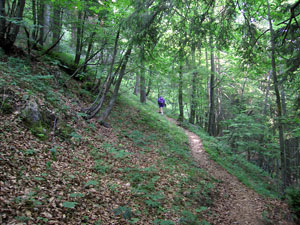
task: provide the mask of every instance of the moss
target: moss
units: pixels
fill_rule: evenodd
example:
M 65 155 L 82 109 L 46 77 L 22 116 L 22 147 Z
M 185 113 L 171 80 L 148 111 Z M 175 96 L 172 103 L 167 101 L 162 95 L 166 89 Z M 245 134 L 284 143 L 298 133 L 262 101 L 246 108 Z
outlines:
M 35 124 L 28 124 L 27 122 L 26 127 L 27 125 L 29 129 L 32 133 L 34 135 L 40 139 L 43 140 L 47 140 L 49 137 L 49 127 L 47 125 L 43 124 L 40 122 L 39 122 Z

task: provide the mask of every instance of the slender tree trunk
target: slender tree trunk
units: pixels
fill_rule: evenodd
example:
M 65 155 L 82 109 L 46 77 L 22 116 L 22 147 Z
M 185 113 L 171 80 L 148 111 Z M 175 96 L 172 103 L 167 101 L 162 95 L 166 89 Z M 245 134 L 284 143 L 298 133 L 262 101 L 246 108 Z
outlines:
M 81 46 L 82 32 L 81 28 L 82 30 L 82 24 L 81 26 L 82 20 L 82 12 L 83 11 L 79 10 L 78 15 L 77 25 L 76 42 L 75 58 L 74 62 L 77 66 L 78 65 L 80 60 L 81 54 L 81 50 L 80 52 Z
M 44 42 L 45 28 L 45 20 L 44 22 L 45 16 L 45 7 L 44 0 L 40 0 L 39 7 L 38 17 L 39 33 L 39 37 L 38 41 L 41 46 L 43 46 Z
M 272 66 L 272 73 L 274 89 L 275 90 L 278 118 L 277 117 L 278 121 L 279 140 L 280 146 L 281 168 L 281 176 L 283 184 L 282 191 L 284 191 L 287 186 L 287 177 L 286 158 L 284 142 L 284 135 L 282 119 L 282 108 L 280 94 L 278 84 L 276 69 L 275 46 L 275 36 L 272 23 L 272 17 L 271 19 L 269 0 L 267 0 L 268 14 L 269 25 L 271 36 L 271 46 L 272 52 L 271 50 Z
M 5 42 L 5 38 L 3 37 L 5 37 L 6 27 L 6 21 L 5 17 L 6 19 L 5 4 L 6 0 L 2 0 L 1 2 L 0 0 L 0 44 Z
M 145 67 L 144 63 L 145 59 L 144 44 L 142 44 L 141 48 L 140 57 L 141 61 L 140 78 L 140 102 L 142 103 L 146 103 L 146 89 L 145 72 Z
M 108 107 L 105 110 L 101 115 L 99 119 L 99 121 L 103 122 L 106 120 L 110 113 L 114 105 L 118 95 L 119 90 L 123 77 L 124 76 L 127 64 L 132 50 L 132 45 L 130 45 L 127 50 L 124 57 L 125 58 L 123 64 L 122 64 L 118 79 L 115 85 L 115 86 L 114 90 L 113 95 L 110 100 Z
M 139 92 L 140 82 L 140 77 L 138 73 L 136 75 L 136 79 L 135 86 L 133 94 L 137 96 Z
M 215 90 L 214 92 L 215 86 L 214 82 L 215 80 L 215 73 L 214 52 L 212 36 L 210 36 L 210 40 L 211 58 L 211 67 L 210 86 L 210 90 L 209 106 L 210 106 L 209 110 L 208 127 L 208 131 L 209 135 L 214 136 L 215 134 L 215 101 L 214 103 L 215 97 L 214 98 Z
M 150 69 L 149 73 L 150 73 L 147 89 L 146 96 L 147 98 L 151 90 L 152 82 L 152 78 L 153 74 L 152 70 L 152 66 L 150 64 L 149 71 Z
M 288 142 L 288 146 L 285 145 L 286 170 L 286 185 L 288 186 L 292 184 L 292 174 L 291 165 L 292 167 L 291 160 L 291 154 L 292 154 L 294 149 L 293 148 L 295 145 L 296 140 L 294 139 L 288 139 L 290 140 L 285 140 L 285 143 Z M 281 91 L 282 109 L 282 114 L 285 118 L 287 115 L 286 96 L 285 97 L 284 85 L 281 85 Z M 283 124 L 283 126 L 283 131 L 285 128 Z
M 59 39 L 61 35 L 62 25 L 62 10 L 58 4 L 53 3 L 53 16 L 52 31 L 53 35 L 52 38 L 52 43 L 54 43 Z M 55 48 L 58 49 L 59 49 L 59 43 L 58 43 Z
M 268 72 L 267 79 L 267 88 L 265 96 L 264 105 L 264 114 L 266 117 L 267 113 L 268 102 L 270 87 L 270 80 L 271 72 Z
M 209 129 L 208 126 L 209 113 L 210 107 L 210 102 L 211 104 L 210 100 L 211 96 L 210 91 L 211 91 L 210 84 L 210 76 L 207 76 L 207 82 L 206 80 L 207 86 L 207 90 L 208 104 L 208 108 L 204 115 L 204 126 L 205 130 L 209 131 L 207 130 Z M 209 60 L 208 51 L 208 47 L 205 47 L 205 56 L 206 68 L 208 72 L 209 70 Z M 207 42 L 206 38 L 205 41 Z
M 103 86 L 99 92 L 97 97 L 95 101 L 87 111 L 85 112 L 89 114 L 90 115 L 86 118 L 88 119 L 90 119 L 92 118 L 98 113 L 101 108 L 106 97 L 107 93 L 110 88 L 112 82 L 113 68 L 115 63 L 115 59 L 117 54 L 118 45 L 120 34 L 120 28 L 118 29 L 115 40 L 114 49 L 111 63 L 109 71 L 106 79 L 103 85 Z
M 184 50 L 181 50 L 180 55 L 179 75 L 178 93 L 178 97 L 179 111 L 179 116 L 178 121 L 183 121 L 184 117 L 184 113 L 183 98 L 183 67 L 182 62 L 183 58 L 182 51 Z
M 85 62 L 89 57 L 94 43 L 94 37 L 96 34 L 96 32 L 93 32 L 91 35 L 91 37 L 89 39 L 88 47 L 85 59 Z M 86 65 L 83 70 L 85 72 L 87 67 Z
M 36 4 L 37 6 L 36 1 L 37 0 L 32 0 L 32 12 L 33 20 L 33 24 L 32 39 L 35 41 L 37 38 L 38 33 L 37 18 L 37 12 L 36 8 L 37 10 Z
M 197 83 L 198 73 L 196 70 L 196 61 L 195 54 L 196 46 L 195 42 L 192 46 L 192 53 L 191 51 L 192 57 L 192 67 L 193 71 L 192 78 L 192 87 L 191 100 L 190 111 L 190 115 L 189 122 L 192 124 L 196 123 L 195 122 L 196 107 L 197 107 L 196 99 L 196 95 Z
M 43 39 L 43 44 L 46 43 L 47 43 L 47 39 L 49 32 L 50 34 L 51 29 L 50 24 L 51 11 L 51 7 L 48 2 L 43 2 L 44 4 L 44 14 L 43 23 L 44 21 L 43 28 L 44 32 Z M 41 32 L 40 35 L 42 34 Z

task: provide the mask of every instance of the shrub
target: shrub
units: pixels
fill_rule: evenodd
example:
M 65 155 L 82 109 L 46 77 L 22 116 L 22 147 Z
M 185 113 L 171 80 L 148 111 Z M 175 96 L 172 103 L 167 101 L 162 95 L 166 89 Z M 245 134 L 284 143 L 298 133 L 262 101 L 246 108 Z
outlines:
M 300 219 L 300 188 L 289 188 L 286 190 L 286 194 L 288 201 L 289 205 L 295 215 Z

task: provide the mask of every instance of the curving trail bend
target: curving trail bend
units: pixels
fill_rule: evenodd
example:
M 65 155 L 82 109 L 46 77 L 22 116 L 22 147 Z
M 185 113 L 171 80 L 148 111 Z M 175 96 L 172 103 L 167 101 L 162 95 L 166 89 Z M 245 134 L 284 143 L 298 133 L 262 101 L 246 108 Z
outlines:
M 188 137 L 192 155 L 198 166 L 208 172 L 209 175 L 220 181 L 216 184 L 217 194 L 214 198 L 214 205 L 210 209 L 211 214 L 206 216 L 207 221 L 213 224 L 218 225 L 222 224 L 223 225 L 255 225 L 274 224 L 291 225 L 295 224 L 291 220 L 289 214 L 286 214 L 287 206 L 283 203 L 276 200 L 266 199 L 251 189 L 247 187 L 236 178 L 215 162 L 209 158 L 208 153 L 204 151 L 201 140 L 197 135 L 185 129 L 184 130 Z M 268 211 L 269 219 L 264 218 L 263 215 Z M 173 123 L 178 123 L 174 119 L 166 118 Z

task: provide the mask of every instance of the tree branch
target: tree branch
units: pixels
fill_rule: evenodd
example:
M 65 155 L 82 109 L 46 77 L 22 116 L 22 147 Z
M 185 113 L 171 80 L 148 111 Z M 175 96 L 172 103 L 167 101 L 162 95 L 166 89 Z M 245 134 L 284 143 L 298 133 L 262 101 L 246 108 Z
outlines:
M 64 33 L 63 33 L 52 46 L 47 49 L 46 51 L 39 56 L 37 58 L 41 57 L 47 54 L 48 53 L 57 45 L 64 35 Z

